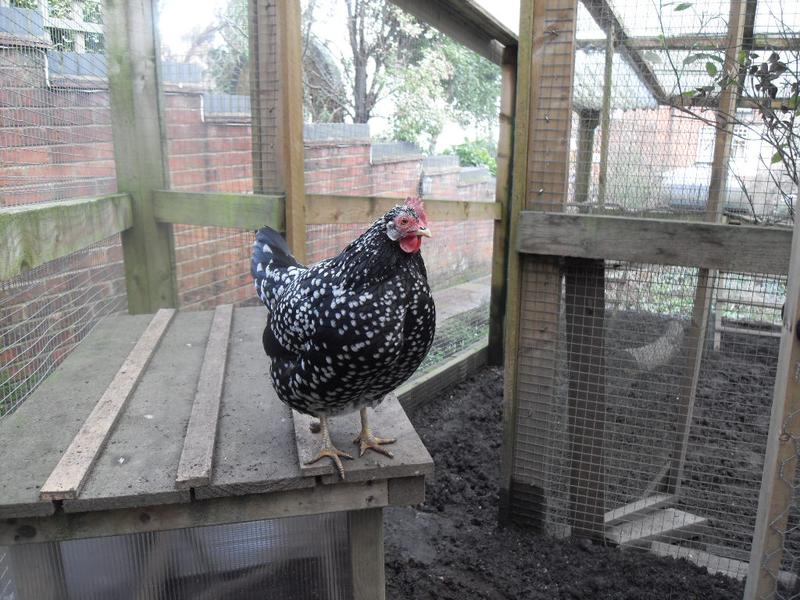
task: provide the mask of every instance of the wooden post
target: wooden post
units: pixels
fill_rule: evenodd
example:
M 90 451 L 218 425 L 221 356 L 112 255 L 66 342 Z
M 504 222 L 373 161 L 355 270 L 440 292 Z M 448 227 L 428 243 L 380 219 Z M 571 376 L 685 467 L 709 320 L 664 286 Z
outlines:
M 502 220 L 494 222 L 493 251 L 490 307 L 490 321 L 488 355 L 488 363 L 492 365 L 503 365 L 503 344 L 508 256 L 510 249 L 508 243 L 510 224 L 509 208 L 510 204 L 513 159 L 515 90 L 517 73 L 517 46 L 507 46 L 503 51 L 501 104 L 499 117 L 500 127 L 497 155 L 496 202 L 502 205 Z
M 354 600 L 385 600 L 384 544 L 383 537 L 383 516 L 381 507 L 348 512 L 348 526 L 350 541 L 351 562 Z
M 302 263 L 305 259 L 305 204 L 303 142 L 303 94 L 301 48 L 300 0 L 249 0 L 250 89 L 252 112 L 252 145 L 254 193 L 285 194 L 286 232 L 287 241 L 295 256 Z
M 579 112 L 579 122 L 577 148 L 574 203 L 579 204 L 585 204 L 588 200 L 591 187 L 591 181 L 595 135 L 596 129 L 599 123 L 599 112 L 591 109 L 586 109 Z
M 565 261 L 565 306 L 567 345 L 567 361 L 569 374 L 567 430 L 570 442 L 570 464 L 569 487 L 570 511 L 573 535 L 598 539 L 604 539 L 605 489 L 605 472 L 603 460 L 606 407 L 606 379 L 604 342 L 605 296 L 605 260 L 572 258 Z
M 800 340 L 798 333 L 800 329 L 800 218 L 795 221 L 783 323 L 770 423 L 758 508 L 744 596 L 745 600 L 772 599 L 775 595 L 784 547 L 784 541 L 789 513 L 794 505 L 798 451 L 797 441 L 800 437 Z
M 600 208 L 605 207 L 607 187 L 608 154 L 610 138 L 610 124 L 611 96 L 613 84 L 613 61 L 615 49 L 615 31 L 612 26 L 606 32 L 607 37 L 605 55 L 603 96 L 601 112 L 601 133 L 602 131 L 600 154 L 600 169 L 598 181 L 598 199 L 597 203 Z
M 111 116 L 118 191 L 130 193 L 132 201 L 133 223 L 131 228 L 122 233 L 122 241 L 129 312 L 133 314 L 155 312 L 158 308 L 176 307 L 178 302 L 172 225 L 156 222 L 153 206 L 153 191 L 168 188 L 169 182 L 162 94 L 160 88 L 160 45 L 158 39 L 153 0 L 130 2 L 119 0 L 106 0 L 104 4 L 104 23 L 111 103 Z
M 561 276 L 558 259 L 528 255 L 520 262 L 517 219 L 520 209 L 548 211 L 561 209 L 566 199 L 569 164 L 572 83 L 573 79 L 577 4 L 575 0 L 524 0 L 521 5 L 518 65 L 516 121 L 510 242 L 508 289 L 506 316 L 504 414 L 504 443 L 501 472 L 501 521 L 525 514 L 527 525 L 542 530 L 546 516 L 545 491 L 549 453 L 546 442 L 551 431 L 546 420 L 554 401 L 561 289 Z M 517 440 L 523 433 L 531 438 L 524 447 Z
M 694 300 L 691 327 L 685 338 L 685 373 L 678 396 L 676 422 L 676 435 L 671 455 L 672 466 L 665 481 L 666 492 L 677 494 L 680 489 L 687 449 L 703 353 L 707 332 L 715 272 L 705 268 L 699 268 Z M 711 222 L 720 222 L 725 193 L 733 131 L 733 126 L 724 115 L 734 115 L 740 90 L 735 86 L 729 86 L 721 93 L 716 129 L 714 152 L 705 219 Z M 724 68 L 735 70 L 738 64 L 738 54 L 741 49 L 747 20 L 746 16 L 748 0 L 732 0 L 730 6 L 728 40 Z

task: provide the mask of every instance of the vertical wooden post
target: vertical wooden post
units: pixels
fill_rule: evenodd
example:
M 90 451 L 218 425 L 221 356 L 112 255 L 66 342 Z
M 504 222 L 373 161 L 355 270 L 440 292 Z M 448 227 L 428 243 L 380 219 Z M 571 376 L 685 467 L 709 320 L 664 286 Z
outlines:
M 153 0 L 130 2 L 119 0 L 106 0 L 104 4 L 104 20 L 110 91 L 113 140 L 118 191 L 131 193 L 133 209 L 133 227 L 122 233 L 122 240 L 129 311 L 134 314 L 152 312 L 160 308 L 177 306 L 178 300 L 174 255 L 174 246 L 171 225 L 156 222 L 153 210 L 153 191 L 169 188 L 169 181 L 163 112 L 163 98 L 160 91 L 160 48 L 157 33 Z
M 565 307 L 567 346 L 567 362 L 569 374 L 567 431 L 570 442 L 569 500 L 573 535 L 598 539 L 604 539 L 605 490 L 604 439 L 606 411 L 606 379 L 604 337 L 605 321 L 605 265 L 603 260 L 573 258 L 565 260 Z
M 591 109 L 585 109 L 579 112 L 579 122 L 576 160 L 575 193 L 574 203 L 579 204 L 584 204 L 588 201 L 591 184 L 594 145 L 596 129 L 599 123 L 599 112 Z
M 782 331 L 765 459 L 749 567 L 744 596 L 745 600 L 772 599 L 775 595 L 784 547 L 784 541 L 789 513 L 795 501 L 796 474 L 800 433 L 800 219 L 796 219 L 795 223 Z
M 598 181 L 598 207 L 604 207 L 606 202 L 607 184 L 608 154 L 610 138 L 610 126 L 611 96 L 613 84 L 613 60 L 615 49 L 615 29 L 611 27 L 606 31 L 607 37 L 605 55 L 603 96 L 601 112 L 601 130 L 600 169 Z
M 678 394 L 676 435 L 671 456 L 672 465 L 665 480 L 666 492 L 677 494 L 680 489 L 687 451 L 694 406 L 708 326 L 708 319 L 712 301 L 713 285 L 716 273 L 704 268 L 699 268 L 695 293 L 690 331 L 685 337 L 685 375 Z M 721 217 L 726 187 L 729 160 L 734 127 L 726 115 L 735 115 L 739 89 L 735 86 L 728 86 L 721 94 L 716 128 L 714 152 L 705 219 L 717 223 Z M 742 47 L 745 27 L 748 0 L 731 0 L 730 6 L 728 39 L 724 68 L 736 71 L 738 63 L 738 54 Z
M 248 5 L 250 27 L 249 32 L 252 122 L 252 144 L 254 193 L 285 194 L 286 232 L 287 241 L 295 256 L 302 263 L 305 259 L 305 208 L 303 134 L 303 93 L 301 47 L 301 24 L 299 0 L 249 0 Z
M 383 516 L 381 508 L 348 511 L 348 526 L 349 530 L 353 588 L 353 600 L 385 600 L 384 544 L 383 531 Z
M 517 46 L 504 47 L 502 66 L 502 88 L 499 120 L 500 120 L 497 156 L 496 201 L 503 206 L 502 219 L 494 223 L 492 272 L 491 281 L 490 320 L 488 355 L 488 364 L 499 365 L 503 363 L 503 344 L 508 254 L 511 250 L 508 244 L 510 221 L 509 209 L 510 205 L 513 157 L 515 91 L 517 72 Z
M 551 433 L 546 420 L 555 396 L 555 370 L 558 363 L 558 337 L 561 289 L 561 274 L 557 258 L 531 256 L 519 261 L 516 218 L 522 207 L 532 210 L 558 210 L 563 207 L 567 194 L 571 117 L 571 103 L 575 48 L 576 0 L 523 0 L 521 7 L 518 64 L 516 124 L 512 199 L 508 288 L 506 316 L 504 414 L 504 444 L 501 474 L 501 520 L 509 520 L 518 509 L 527 515 L 526 523 L 542 530 L 546 514 L 547 463 L 550 457 L 546 441 Z M 523 447 L 516 438 L 524 432 L 528 443 Z

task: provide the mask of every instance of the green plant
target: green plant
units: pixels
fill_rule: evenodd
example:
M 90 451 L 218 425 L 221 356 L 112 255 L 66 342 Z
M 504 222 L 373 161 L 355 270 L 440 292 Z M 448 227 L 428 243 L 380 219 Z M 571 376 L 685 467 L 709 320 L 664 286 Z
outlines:
M 458 155 L 461 166 L 483 166 L 487 167 L 493 176 L 496 176 L 497 167 L 495 154 L 496 150 L 494 145 L 491 141 L 483 139 L 469 140 L 457 145 L 451 147 L 445 150 L 443 154 Z

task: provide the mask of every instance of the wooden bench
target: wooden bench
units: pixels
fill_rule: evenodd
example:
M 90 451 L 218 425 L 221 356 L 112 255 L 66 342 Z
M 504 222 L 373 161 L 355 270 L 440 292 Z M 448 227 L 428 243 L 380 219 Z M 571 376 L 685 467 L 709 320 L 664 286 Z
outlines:
M 347 480 L 341 482 L 330 464 L 307 474 L 300 471 L 292 411 L 279 401 L 269 381 L 268 362 L 260 343 L 266 317 L 265 309 L 220 307 L 212 312 L 159 311 L 156 315 L 107 317 L 16 411 L 0 422 L 0 546 L 14 546 L 328 513 L 348 512 L 354 598 L 383 598 L 382 507 L 415 504 L 424 500 L 424 477 L 432 474 L 432 460 L 395 397 L 388 398 L 376 411 L 371 423 L 377 433 L 398 438 L 393 446 L 394 460 L 372 452 L 345 464 Z M 332 437 L 339 448 L 349 448 L 359 428 L 356 415 L 332 418 Z

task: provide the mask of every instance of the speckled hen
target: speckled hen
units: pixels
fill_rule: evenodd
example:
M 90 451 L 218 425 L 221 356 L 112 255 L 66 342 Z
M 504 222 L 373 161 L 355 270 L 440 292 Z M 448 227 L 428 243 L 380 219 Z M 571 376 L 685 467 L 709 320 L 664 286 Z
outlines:
M 378 438 L 370 431 L 366 409 L 375 406 L 417 369 L 430 348 L 435 332 L 435 310 L 420 249 L 423 237 L 431 237 L 422 200 L 410 197 L 404 205 L 394 207 L 336 256 L 309 267 L 300 266 L 278 233 L 268 228 L 258 230 L 252 257 L 252 272 L 259 297 L 269 310 L 269 318 L 263 334 L 263 346 L 271 361 L 270 373 L 275 390 L 282 401 L 300 412 L 318 417 L 321 423 L 322 449 L 312 462 L 328 457 L 334 462 L 341 477 L 345 474 L 339 457 L 353 458 L 332 445 L 328 428 L 328 416 L 360 410 L 362 429 L 356 440 L 362 456 L 368 448 L 393 457 L 383 445 L 396 441 L 391 438 Z

